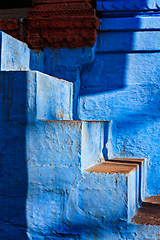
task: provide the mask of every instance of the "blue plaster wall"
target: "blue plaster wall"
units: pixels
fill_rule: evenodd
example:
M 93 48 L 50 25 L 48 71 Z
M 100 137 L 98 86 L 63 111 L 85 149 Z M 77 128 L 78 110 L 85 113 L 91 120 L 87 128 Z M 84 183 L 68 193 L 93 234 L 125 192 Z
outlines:
M 70 50 L 68 49 L 52 50 L 46 48 L 43 53 L 43 71 L 51 75 L 73 82 L 73 110 L 73 115 L 74 119 L 89 120 L 112 120 L 112 128 L 110 132 L 110 139 L 107 144 L 109 157 L 140 157 L 145 158 L 148 162 L 148 167 L 146 183 L 146 196 L 155 195 L 160 194 L 159 183 L 159 115 L 159 55 L 160 49 L 159 45 L 160 17 L 157 15 L 143 15 L 139 16 L 118 18 L 102 18 L 100 28 L 95 47 L 91 48 L 83 48 Z M 34 64 L 31 64 L 34 69 Z M 142 1 L 143 5 L 145 1 Z
M 33 52 L 20 42 L 1 32 L 1 39 L 0 106 L 1 116 L 0 123 L 1 134 L 0 144 L 0 238 L 8 240 L 25 240 L 84 239 L 97 239 L 101 240 L 112 239 L 159 239 L 160 233 L 159 226 L 150 226 L 131 224 L 129 220 L 137 210 L 140 200 L 152 195 L 160 194 L 159 134 L 160 130 L 159 109 L 159 90 L 159 62 L 160 46 L 159 42 L 160 16 L 144 16 L 117 18 L 103 18 L 95 47 L 91 48 L 67 49 L 54 50 L 47 48 L 42 52 Z M 97 163 L 112 157 L 138 157 L 147 159 L 146 169 L 144 164 L 143 169 L 134 171 L 129 174 L 112 174 L 90 173 L 83 171 Z M 141 180 L 139 174 L 141 170 Z
M 72 193 L 77 191 L 79 184 L 83 181 L 82 177 L 83 169 L 87 168 L 105 159 L 105 144 L 108 138 L 108 122 L 77 121 L 66 118 L 66 114 L 70 116 L 71 109 L 69 109 L 72 90 L 72 83 L 65 81 L 34 71 L 0 71 L 0 89 L 1 119 L 0 123 L 1 133 L 0 149 L 1 157 L 0 161 L 1 165 L 0 170 L 0 213 L 0 238 L 3 239 L 69 239 L 79 238 L 85 229 L 85 223 L 78 224 L 74 221 L 70 221 L 69 216 L 74 210 L 77 217 L 78 216 L 76 198 L 72 199 L 73 195 Z M 51 107 L 48 103 L 48 95 L 53 103 Z M 45 104 L 42 103 L 41 91 L 44 91 L 43 96 Z M 51 121 L 50 110 L 55 114 Z M 43 115 L 47 108 L 49 115 Z M 59 98 L 58 92 L 64 94 Z M 58 105 L 62 111 L 60 116 L 59 111 Z M 56 116 L 58 119 L 53 120 Z M 39 104 L 41 107 L 39 112 Z M 58 107 L 53 108 L 54 105 Z
M 80 119 L 108 120 L 112 120 L 112 126 L 110 138 L 108 145 L 109 158 L 114 157 L 143 157 L 147 159 L 148 165 L 146 183 L 146 195 L 157 195 L 160 193 L 159 176 L 160 169 L 159 160 L 159 134 L 160 130 L 159 125 L 159 105 L 160 101 L 159 66 L 159 25 L 156 24 L 160 21 L 159 15 L 156 17 L 146 16 L 140 17 L 115 19 L 111 18 L 101 19 L 101 31 L 98 36 L 95 53 L 95 57 L 92 63 L 84 66 L 81 73 L 81 84 L 78 114 Z

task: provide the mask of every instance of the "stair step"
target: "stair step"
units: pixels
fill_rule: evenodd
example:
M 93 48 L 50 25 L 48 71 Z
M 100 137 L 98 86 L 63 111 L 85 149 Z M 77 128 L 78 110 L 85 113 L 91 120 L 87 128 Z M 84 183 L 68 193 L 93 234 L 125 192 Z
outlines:
M 18 70 L 29 70 L 30 66 L 30 50 L 27 45 L 20 41 L 16 39 L 1 31 L 0 32 L 0 70 L 2 71 L 7 70 L 5 71 Z
M 136 212 L 141 201 L 144 190 L 143 178 L 144 174 L 144 164 L 145 160 L 136 158 L 132 159 L 126 158 L 127 159 L 119 158 L 121 159 L 114 158 L 95 165 L 87 169 L 83 173 L 83 178 L 82 182 L 79 187 L 79 208 L 92 213 L 95 217 L 99 218 L 103 215 L 109 221 L 117 221 L 121 219 L 130 221 L 133 216 Z M 106 205 L 108 207 L 102 207 Z
M 41 119 L 54 120 L 71 120 L 72 118 L 73 87 L 73 84 L 67 81 L 63 80 L 41 73 L 37 71 L 0 71 L 0 88 L 1 92 L 0 99 L 0 104 L 2 104 L 1 111 L 1 116 L 9 122 L 9 121 L 21 118 L 25 119 L 35 121 L 36 118 Z
M 121 173 L 128 174 L 133 170 L 139 166 L 139 164 L 143 162 L 145 160 L 141 159 L 112 159 L 107 161 L 106 161 L 96 165 L 86 170 L 86 171 L 90 172 L 113 173 L 111 174 L 117 173 Z
M 145 200 L 141 205 L 135 216 L 133 218 L 131 222 L 142 225 L 160 225 L 160 196 L 153 196 L 146 199 Z
M 34 52 L 30 50 L 26 44 L 20 41 L 1 31 L 0 32 L 0 71 L 17 71 L 36 70 L 43 72 L 43 65 L 44 65 L 42 52 Z

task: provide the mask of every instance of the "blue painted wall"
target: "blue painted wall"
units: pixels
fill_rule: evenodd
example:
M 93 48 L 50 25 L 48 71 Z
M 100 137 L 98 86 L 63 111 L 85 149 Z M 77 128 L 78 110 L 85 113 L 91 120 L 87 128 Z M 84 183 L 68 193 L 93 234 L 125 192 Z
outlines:
M 158 15 L 143 15 L 139 16 L 118 18 L 102 18 L 101 23 L 100 30 L 95 47 L 91 49 L 87 48 L 75 49 L 71 50 L 63 49 L 57 50 L 45 49 L 43 54 L 44 66 L 44 71 L 57 77 L 66 79 L 74 83 L 74 111 L 73 113 L 74 119 L 89 120 L 112 120 L 111 138 L 107 145 L 108 147 L 109 158 L 121 156 L 126 157 L 142 157 L 147 159 L 148 163 L 148 167 L 146 183 L 146 196 L 155 195 L 160 194 L 159 181 L 159 111 L 159 57 L 160 47 L 159 43 L 160 19 Z
M 159 75 L 159 27 L 157 24 L 160 20 L 159 16 L 155 17 L 149 16 L 141 16 L 143 17 L 114 19 L 112 18 L 102 19 L 101 28 L 102 32 L 98 36 L 96 48 L 95 58 L 92 63 L 83 67 L 81 74 L 81 84 L 79 106 L 79 115 L 80 119 L 112 120 L 111 138 L 108 147 L 109 157 L 142 157 L 146 158 L 148 162 L 148 166 L 146 182 L 146 195 L 156 195 L 160 194 L 159 175 L 160 170 L 159 159 L 159 134 L 160 130 L 159 125 L 159 106 L 160 100 L 159 96 L 160 92 Z
M 129 222 L 139 205 L 139 183 L 141 183 L 141 194 L 142 200 L 148 196 L 160 194 L 160 169 L 159 152 L 160 130 L 159 107 L 160 102 L 159 65 L 160 43 L 159 45 L 160 19 L 159 15 L 143 15 L 116 17 L 103 16 L 96 44 L 93 48 L 65 49 L 54 50 L 47 48 L 42 52 L 37 53 L 29 50 L 27 46 L 5 34 L 1 32 L 0 37 L 1 42 L 0 103 L 1 118 L 0 123 L 1 134 L 0 139 L 0 238 L 12 240 L 25 239 L 45 240 L 62 239 L 98 239 L 102 240 L 111 239 L 159 239 L 160 231 L 159 226 L 137 225 Z M 136 157 L 145 158 L 146 162 L 141 170 L 141 179 L 138 179 L 139 169 L 127 174 L 115 174 L 93 173 L 86 172 L 85 169 L 111 157 Z M 110 1 L 97 1 L 97 7 L 101 9 L 101 2 L 107 8 Z M 140 1 L 142 5 L 146 2 Z M 152 0 L 148 4 L 152 5 Z

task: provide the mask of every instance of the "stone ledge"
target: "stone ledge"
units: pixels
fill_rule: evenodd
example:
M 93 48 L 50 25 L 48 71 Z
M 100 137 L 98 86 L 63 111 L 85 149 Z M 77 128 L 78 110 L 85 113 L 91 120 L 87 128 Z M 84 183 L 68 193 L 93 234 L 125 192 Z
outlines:
M 147 11 L 160 10 L 160 4 L 158 0 L 151 0 L 146 3 L 146 1 L 134 0 L 127 0 L 129 1 L 123 0 L 118 1 L 112 0 L 107 1 L 105 0 L 98 0 L 97 3 L 97 10 L 100 11 L 120 12 L 121 11 L 127 12 L 136 11 Z
M 145 160 L 141 159 L 129 159 L 125 158 L 127 159 L 113 159 L 105 161 L 90 168 L 85 171 L 90 172 L 105 173 L 109 173 L 113 174 L 117 173 L 128 174 L 133 170 L 137 168 L 141 162 L 142 163 Z

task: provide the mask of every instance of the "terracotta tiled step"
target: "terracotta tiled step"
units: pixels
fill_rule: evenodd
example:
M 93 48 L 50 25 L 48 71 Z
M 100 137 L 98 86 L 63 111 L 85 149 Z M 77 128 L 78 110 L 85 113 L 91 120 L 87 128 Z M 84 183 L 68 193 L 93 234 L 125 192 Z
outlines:
M 127 159 L 119 158 L 120 159 L 114 158 L 116 159 L 111 159 L 107 161 L 105 161 L 92 167 L 88 169 L 87 168 L 87 172 L 107 173 L 113 173 L 111 174 L 117 173 L 121 173 L 128 174 L 133 170 L 137 168 L 144 160 L 145 159 L 131 159 L 125 158 Z
M 142 203 L 142 205 L 141 206 L 134 217 L 133 216 L 132 222 L 137 224 L 144 225 L 160 225 L 160 196 L 153 196 L 148 198 Z

